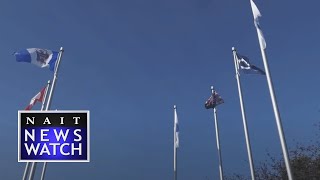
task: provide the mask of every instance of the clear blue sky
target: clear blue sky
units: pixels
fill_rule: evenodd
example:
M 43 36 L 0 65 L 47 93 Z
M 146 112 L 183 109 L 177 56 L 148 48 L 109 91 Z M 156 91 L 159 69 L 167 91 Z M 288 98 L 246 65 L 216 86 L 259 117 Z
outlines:
M 226 102 L 218 107 L 222 154 L 225 174 L 240 173 L 249 175 L 249 171 L 231 48 L 235 46 L 238 52 L 249 57 L 252 63 L 262 68 L 263 66 L 249 0 L 140 0 L 46 1 L 32 0 L 28 1 L 4 0 L 0 3 L 0 71 L 1 117 L 0 136 L 1 148 L 0 175 L 1 179 L 21 179 L 25 163 L 17 163 L 17 111 L 25 108 L 31 99 L 52 77 L 52 72 L 26 63 L 17 63 L 12 55 L 15 50 L 34 47 L 58 50 L 62 45 L 65 49 L 51 109 L 67 110 L 80 109 L 91 111 L 91 163 L 52 163 L 48 164 L 47 179 L 77 179 L 142 180 L 147 179 L 164 180 L 173 178 L 173 105 L 177 104 L 180 127 L 180 148 L 178 152 L 178 179 L 188 180 L 203 179 L 207 176 L 212 180 L 218 178 L 218 163 L 212 111 L 204 109 L 204 103 L 210 94 L 210 85 L 214 86 Z M 260 21 L 267 43 L 267 53 L 288 146 L 293 148 L 295 141 L 307 143 L 316 136 L 317 129 L 312 125 L 319 122 L 319 39 L 320 41 L 319 1 L 271 1 L 255 0 L 263 16 Z M 254 161 L 257 166 L 260 161 L 267 159 L 267 151 L 279 158 L 281 150 L 265 76 L 250 75 L 241 77 Z

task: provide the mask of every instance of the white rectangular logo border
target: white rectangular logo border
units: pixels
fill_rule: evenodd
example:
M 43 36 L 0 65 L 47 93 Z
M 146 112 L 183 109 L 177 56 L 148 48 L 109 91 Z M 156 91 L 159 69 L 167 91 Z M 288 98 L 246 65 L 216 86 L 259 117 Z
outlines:
M 46 111 L 36 110 L 19 110 L 18 113 L 18 155 L 18 162 L 90 162 L 90 111 L 88 110 L 50 110 Z M 86 113 L 87 115 L 87 159 L 85 160 L 21 160 L 21 155 L 20 151 L 21 147 L 21 139 L 20 135 L 21 129 L 21 113 Z

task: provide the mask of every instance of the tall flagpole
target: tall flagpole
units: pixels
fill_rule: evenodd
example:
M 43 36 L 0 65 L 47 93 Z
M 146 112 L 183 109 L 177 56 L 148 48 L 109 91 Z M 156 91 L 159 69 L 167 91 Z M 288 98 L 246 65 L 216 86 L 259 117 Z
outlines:
M 44 96 L 41 108 L 41 112 L 42 111 L 44 110 L 44 106 L 46 101 L 48 91 L 50 87 L 50 80 L 48 80 Z M 33 180 L 35 171 L 36 169 L 36 164 L 37 164 L 36 162 L 32 162 L 31 165 L 30 173 L 29 176 L 29 180 Z M 27 178 L 27 176 L 26 178 L 27 174 L 24 174 L 23 180 L 26 180 Z
M 27 162 L 25 168 L 22 180 L 26 180 L 27 178 L 28 173 L 30 166 L 30 164 L 31 163 Z
M 271 75 L 268 64 L 266 53 L 265 51 L 266 45 L 259 22 L 259 17 L 261 17 L 260 11 L 259 10 L 255 4 L 253 0 L 250 0 L 250 2 L 253 14 L 255 27 L 256 27 L 261 53 L 265 69 L 268 85 L 270 94 L 276 122 L 279 135 L 283 154 L 286 167 L 287 173 L 289 180 L 293 180 L 293 177 L 290 165 L 290 161 L 286 144 L 285 137 L 283 131 L 282 124 L 278 108 L 276 97 L 274 92 L 272 80 Z
M 51 101 L 55 87 L 58 72 L 61 59 L 62 55 L 64 51 L 63 47 L 61 47 L 60 50 L 59 55 L 57 61 L 55 65 L 54 78 L 53 76 L 52 84 L 46 107 L 46 111 L 49 110 L 49 109 L 51 105 Z M 44 180 L 45 172 L 46 172 L 47 162 L 44 162 L 44 163 L 41 176 L 41 180 Z
M 44 110 L 46 99 L 48 90 L 49 90 L 51 83 L 51 82 L 52 81 L 48 80 L 46 89 L 44 97 L 44 101 L 42 102 L 41 111 Z
M 243 122 L 244 131 L 245 133 L 245 137 L 247 149 L 248 156 L 252 180 L 255 180 L 255 176 L 253 159 L 252 158 L 251 147 L 250 142 L 249 135 L 246 118 L 245 110 L 243 101 L 241 84 L 240 79 L 239 67 L 239 63 L 237 59 L 236 51 L 234 47 L 232 47 L 233 54 L 235 67 L 237 83 L 238 87 L 239 97 L 241 110 Z
M 57 76 L 58 72 L 61 59 L 62 55 L 64 51 L 63 47 L 61 47 L 60 50 L 59 55 L 57 61 L 55 65 L 54 77 L 53 78 L 52 85 L 50 91 L 50 92 L 47 103 L 46 107 L 46 111 L 49 110 L 49 109 L 51 105 L 51 101 L 55 87 L 56 82 L 57 78 Z
M 222 159 L 221 154 L 220 144 L 219 131 L 217 116 L 217 112 L 216 107 L 213 109 L 214 113 L 215 128 L 216 136 L 216 140 L 218 153 L 219 163 L 219 168 L 220 180 L 221 180 L 225 179 L 222 177 L 224 176 L 223 173 Z M 214 89 L 212 85 L 211 87 L 211 91 L 212 95 L 214 93 Z
M 254 23 L 256 28 L 262 57 L 265 69 L 268 85 L 270 94 L 276 122 L 279 135 L 283 154 L 286 167 L 287 173 L 289 180 L 293 180 L 293 177 L 289 160 L 290 161 L 286 144 L 285 136 L 284 135 L 282 125 L 280 114 L 278 108 L 277 102 L 273 87 L 273 84 L 270 71 L 269 72 L 269 67 L 265 50 L 266 46 L 266 44 L 264 38 L 262 34 L 262 31 L 260 27 L 258 19 L 261 15 L 258 8 L 257 7 L 253 1 L 254 0 L 250 0 L 252 10 L 254 18 Z
M 280 139 L 282 150 L 285 162 L 287 172 L 289 180 L 293 180 L 293 177 L 289 160 L 290 161 L 286 144 L 286 142 L 283 130 L 280 114 L 278 108 L 277 102 L 273 87 L 273 84 L 270 71 L 269 72 L 269 67 L 265 50 L 260 39 L 261 38 L 257 38 L 259 39 L 260 48 L 262 56 L 266 74 L 269 90 L 272 102 L 272 104 L 276 121 L 278 131 Z M 258 30 L 257 28 L 257 33 L 259 33 Z
M 177 153 L 176 140 L 177 136 L 176 138 L 176 112 L 177 114 L 176 109 L 176 105 L 174 105 L 174 180 L 177 180 Z

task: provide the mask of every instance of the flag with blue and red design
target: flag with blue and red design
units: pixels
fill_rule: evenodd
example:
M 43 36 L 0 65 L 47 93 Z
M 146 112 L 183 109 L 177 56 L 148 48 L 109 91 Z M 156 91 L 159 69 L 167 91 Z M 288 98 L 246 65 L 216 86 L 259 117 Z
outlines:
M 214 90 L 210 97 L 205 103 L 205 108 L 207 109 L 214 108 L 218 105 L 224 103 L 224 101 L 218 93 Z

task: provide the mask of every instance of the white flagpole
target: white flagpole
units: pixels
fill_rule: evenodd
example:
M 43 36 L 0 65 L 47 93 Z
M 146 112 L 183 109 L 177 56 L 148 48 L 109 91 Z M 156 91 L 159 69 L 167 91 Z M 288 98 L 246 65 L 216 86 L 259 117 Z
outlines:
M 234 47 L 232 47 L 233 54 L 235 67 L 237 83 L 238 87 L 239 97 L 241 110 L 243 122 L 244 131 L 245 133 L 245 137 L 247 149 L 248 156 L 252 180 L 255 180 L 255 176 L 253 159 L 252 158 L 251 147 L 250 142 L 249 135 L 246 118 L 245 110 L 243 101 L 241 84 L 240 79 L 239 67 L 239 63 L 237 59 L 236 51 Z
M 52 98 L 55 87 L 56 82 L 57 78 L 57 76 L 58 72 L 61 59 L 62 55 L 64 51 L 63 47 L 61 47 L 60 50 L 59 55 L 57 61 L 55 65 L 54 77 L 53 78 L 52 85 L 50 91 L 50 92 L 47 103 L 46 110 L 46 111 L 49 110 L 49 109 L 51 105 L 51 98 Z
M 50 80 L 48 80 L 44 96 L 43 103 L 42 101 L 41 111 L 45 110 L 44 109 L 44 107 L 47 96 L 48 91 L 50 87 Z M 33 180 L 35 171 L 36 169 L 36 164 L 37 164 L 36 162 L 32 162 L 31 165 L 30 173 L 29 178 L 29 180 Z M 26 180 L 27 177 L 26 176 L 28 175 L 24 174 L 23 180 Z
M 257 18 L 261 15 L 258 9 L 252 0 L 250 0 L 251 6 L 253 11 L 254 21 L 256 27 L 260 48 L 262 57 L 264 65 L 270 94 L 276 122 L 279 135 L 283 154 L 287 172 L 289 180 L 293 180 L 293 177 L 289 160 L 290 161 L 286 144 L 285 136 L 284 135 L 282 125 L 280 114 L 278 108 L 277 102 L 273 87 L 273 84 L 270 71 L 269 72 L 269 67 L 266 54 L 265 49 L 266 48 L 264 38 L 260 38 L 261 34 L 260 31 L 262 32 L 260 28 L 257 23 L 258 19 Z
M 176 113 L 177 115 L 176 109 L 176 105 L 174 105 L 174 180 L 177 180 L 177 153 L 176 140 L 177 136 L 176 138 L 176 115 L 177 117 Z
M 62 46 L 60 49 L 59 55 L 57 61 L 55 65 L 55 70 L 53 79 L 51 88 L 46 107 L 46 111 L 50 109 L 51 103 L 51 101 L 55 87 L 58 72 L 61 59 L 62 55 L 64 51 L 64 50 Z M 44 162 L 44 163 L 41 176 L 41 180 L 44 180 L 45 172 L 46 172 L 47 162 Z
M 215 129 L 216 135 L 216 139 L 218 154 L 219 164 L 219 168 L 220 180 L 223 180 L 224 179 L 223 170 L 222 161 L 221 152 L 220 145 L 219 130 L 217 116 L 217 112 L 216 108 L 213 109 L 214 113 Z M 212 95 L 214 93 L 214 89 L 212 85 L 211 87 L 211 91 Z
M 25 168 L 22 180 L 26 180 L 27 179 L 27 175 L 30 167 L 30 163 L 28 162 L 27 161 Z
M 276 121 L 278 131 L 280 139 L 282 150 L 285 162 L 287 172 L 289 180 L 293 180 L 293 177 L 289 160 L 290 161 L 286 144 L 286 142 L 283 130 L 280 114 L 278 108 L 276 97 L 274 92 L 272 80 L 269 68 L 265 51 L 261 45 L 262 42 L 260 42 L 260 47 L 264 65 L 267 79 L 269 90 L 272 102 L 272 104 Z
M 46 99 L 47 101 L 46 96 L 47 98 L 47 93 L 50 87 L 51 83 L 50 79 L 49 81 L 48 79 L 46 90 L 44 96 L 44 101 L 42 102 L 41 111 L 44 110 Z

